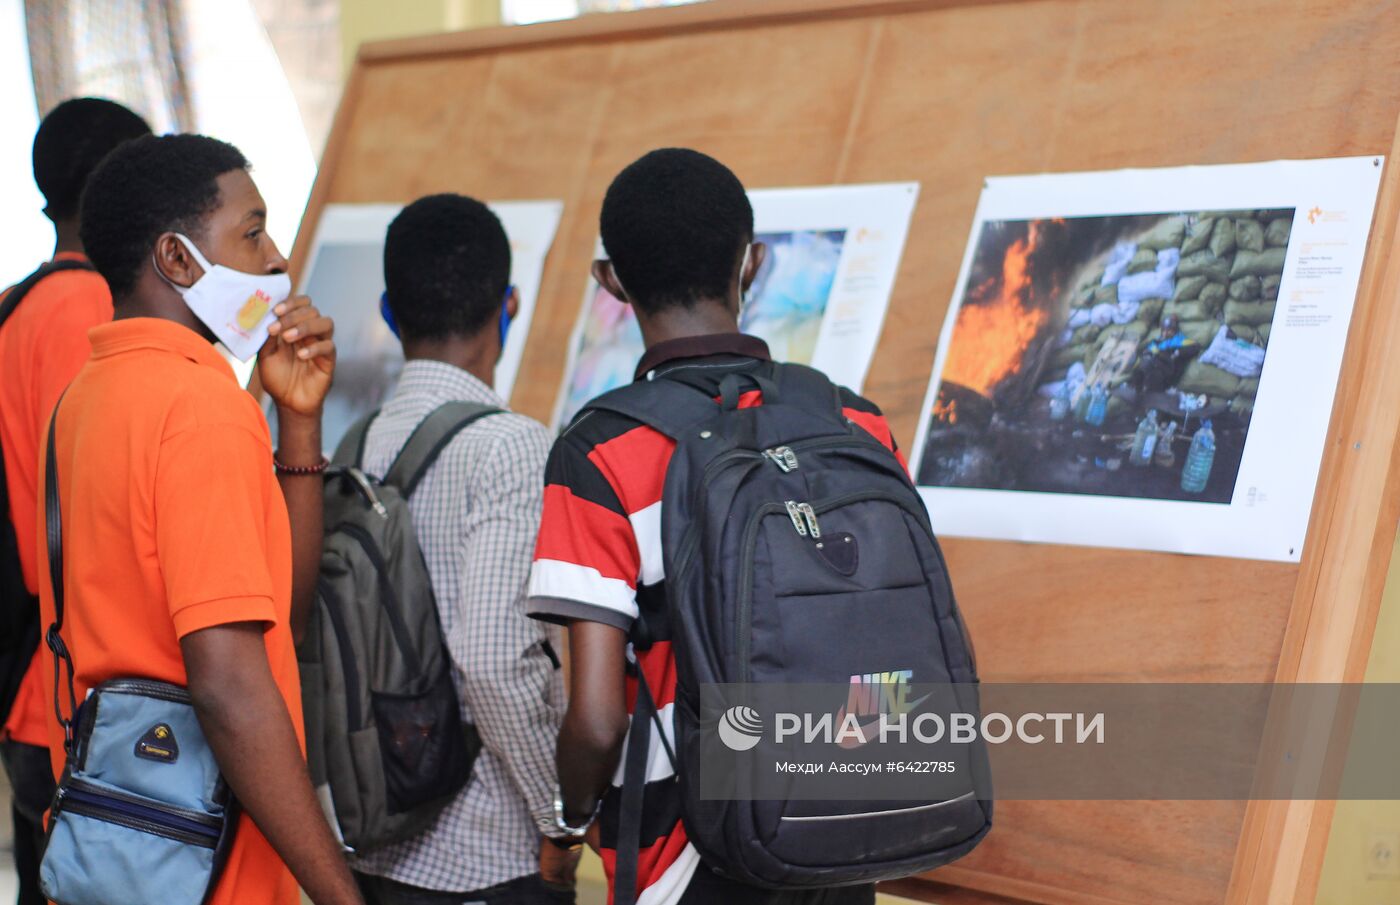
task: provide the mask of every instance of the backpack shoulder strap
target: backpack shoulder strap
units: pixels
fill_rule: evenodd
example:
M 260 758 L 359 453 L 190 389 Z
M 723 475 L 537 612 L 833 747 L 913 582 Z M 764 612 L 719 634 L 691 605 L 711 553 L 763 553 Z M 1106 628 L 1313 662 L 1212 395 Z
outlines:
M 606 393 L 588 403 L 584 410 L 604 410 L 623 415 L 655 429 L 673 440 L 678 439 L 697 424 L 705 422 L 719 414 L 720 408 L 704 391 L 675 380 L 660 378 L 629 384 Z
M 396 487 L 405 498 L 409 497 L 426 472 L 449 442 L 462 430 L 483 417 L 504 412 L 500 408 L 480 403 L 460 402 L 448 402 L 437 408 L 425 418 L 413 432 L 389 468 L 383 480 L 385 484 Z
M 4 323 L 27 294 L 40 282 L 47 277 L 56 273 L 73 270 L 83 270 L 92 271 L 96 269 L 86 260 L 58 260 L 46 262 L 23 280 L 13 286 L 5 295 L 0 305 L 0 326 Z
M 628 732 L 624 757 L 624 776 L 618 822 L 614 876 L 614 905 L 635 905 L 641 891 L 638 887 L 640 840 L 651 731 L 654 726 L 673 770 L 677 769 L 677 761 L 643 671 L 637 665 L 638 690 L 632 718 L 634 726 L 645 727 L 646 731 Z M 628 675 L 636 664 L 628 662 Z
M 361 467 L 369 427 L 380 411 L 376 409 L 360 417 L 347 430 L 336 449 L 331 464 L 336 467 Z

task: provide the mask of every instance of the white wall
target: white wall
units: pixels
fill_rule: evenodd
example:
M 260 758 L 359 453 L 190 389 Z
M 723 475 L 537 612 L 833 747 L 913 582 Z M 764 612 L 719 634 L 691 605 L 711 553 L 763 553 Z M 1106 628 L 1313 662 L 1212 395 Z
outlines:
M 269 233 L 289 255 L 315 173 L 315 163 L 294 100 L 274 52 L 249 3 L 220 0 L 193 0 L 188 4 L 190 49 L 189 71 L 198 130 L 236 144 L 253 164 L 253 175 L 269 206 Z M 26 275 L 53 252 L 54 230 L 42 213 L 43 200 L 33 182 L 30 151 L 38 120 L 30 73 L 22 0 L 0 0 L 0 165 L 0 287 L 7 286 Z
M 238 146 L 252 164 L 252 175 L 268 206 L 268 231 L 284 254 L 289 255 L 316 172 L 316 165 L 296 104 L 275 51 L 248 0 L 185 0 L 189 43 L 189 73 L 197 130 Z
M 42 211 L 44 201 L 32 179 L 31 147 L 38 119 L 30 72 L 22 0 L 0 0 L 0 123 L 4 124 L 0 131 L 0 286 L 7 286 L 21 279 L 51 255 L 54 243 L 53 229 Z

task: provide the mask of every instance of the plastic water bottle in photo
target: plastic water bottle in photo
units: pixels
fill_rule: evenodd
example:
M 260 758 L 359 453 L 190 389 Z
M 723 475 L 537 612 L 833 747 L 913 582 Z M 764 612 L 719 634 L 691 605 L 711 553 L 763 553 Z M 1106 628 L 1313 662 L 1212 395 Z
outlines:
M 1159 429 L 1153 459 L 1156 466 L 1166 468 L 1174 466 L 1176 460 L 1173 445 L 1178 424 L 1174 421 L 1170 421 Z
M 1182 489 L 1189 493 L 1202 493 L 1208 483 L 1215 453 L 1215 438 L 1210 420 L 1206 420 L 1193 437 L 1183 470 L 1181 484 Z
M 1138 467 L 1145 467 L 1151 464 L 1157 441 L 1158 427 L 1156 409 L 1149 411 L 1138 424 L 1129 460 L 1131 465 Z

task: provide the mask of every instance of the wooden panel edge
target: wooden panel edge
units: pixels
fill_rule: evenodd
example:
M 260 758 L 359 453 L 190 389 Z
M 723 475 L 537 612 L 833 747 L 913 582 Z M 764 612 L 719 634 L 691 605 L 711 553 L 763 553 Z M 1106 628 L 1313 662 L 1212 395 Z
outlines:
M 1396 531 L 1396 516 L 1400 509 L 1400 459 L 1396 446 L 1400 414 L 1400 360 L 1390 352 L 1400 344 L 1400 248 L 1400 124 L 1398 120 L 1378 195 L 1365 264 L 1347 342 L 1342 375 L 1299 578 L 1275 680 L 1281 683 L 1357 682 L 1363 678 Z M 1314 902 L 1335 802 L 1256 800 L 1247 807 L 1226 901 L 1232 903 Z M 1350 553 L 1361 543 L 1368 549 L 1364 557 Z
M 306 263 L 322 211 L 329 197 L 332 183 L 339 168 L 340 159 L 348 139 L 351 123 L 363 84 L 366 65 L 358 56 L 344 86 L 317 169 L 316 176 L 292 248 L 289 271 L 295 287 L 299 284 L 302 268 Z
M 366 43 L 359 48 L 359 59 L 365 62 L 381 62 L 575 42 L 730 28 L 767 26 L 779 22 L 874 16 L 894 13 L 1017 2 L 1013 0 L 713 0 L 700 4 L 581 16 L 575 19 L 526 25 L 508 25 L 458 32 L 393 39 Z

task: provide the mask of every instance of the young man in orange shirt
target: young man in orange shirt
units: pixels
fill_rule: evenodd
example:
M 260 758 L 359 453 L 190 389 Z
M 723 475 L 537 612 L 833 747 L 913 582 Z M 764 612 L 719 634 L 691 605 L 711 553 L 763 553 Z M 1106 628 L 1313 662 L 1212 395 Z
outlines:
M 83 198 L 81 236 L 90 258 L 111 287 L 116 319 L 90 331 L 93 353 L 57 405 L 54 443 L 64 542 L 65 621 L 61 634 L 73 659 L 76 696 L 115 676 L 143 676 L 188 687 L 211 751 L 242 809 L 237 837 L 211 900 L 212 905 L 296 905 L 298 881 L 314 902 L 359 905 L 361 899 L 312 789 L 304 761 L 294 633 L 302 628 L 313 597 L 322 539 L 320 417 L 335 363 L 331 323 L 303 298 L 269 299 L 277 318 L 258 357 L 258 377 L 278 409 L 279 437 L 276 454 L 258 404 L 239 384 L 212 341 L 230 334 L 218 317 L 207 327 L 190 305 L 212 302 L 248 330 L 263 314 L 244 303 L 287 263 L 265 231 L 266 209 L 241 152 L 201 135 L 140 138 L 119 148 L 93 173 Z M 62 728 L 50 713 L 50 743 L 55 773 L 63 764 Z M 52 589 L 41 582 L 41 609 L 46 625 L 54 618 Z M 54 673 L 45 670 L 46 696 L 53 701 Z M 40 549 L 40 574 L 47 574 L 47 552 Z
M 0 755 L 13 787 L 14 852 L 19 884 L 18 905 L 43 905 L 38 885 L 38 867 L 44 840 L 42 817 L 54 793 L 45 714 L 51 706 L 42 695 L 34 531 L 36 516 L 39 441 L 56 400 L 90 354 L 87 330 L 112 319 L 111 297 L 106 283 L 88 264 L 79 235 L 79 197 L 90 174 L 107 153 L 126 141 L 151 133 L 140 116 L 117 103 L 94 98 L 77 98 L 59 104 L 42 120 L 33 144 L 34 179 L 46 201 L 45 213 L 54 224 L 57 239 L 53 259 L 20 285 L 27 289 L 22 298 L 12 291 L 0 300 L 0 310 L 11 311 L 0 328 L 0 438 L 8 497 L 7 517 L 15 531 L 7 549 L 0 548 L 7 577 L 0 672 L 7 699 L 0 701 Z

